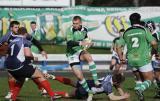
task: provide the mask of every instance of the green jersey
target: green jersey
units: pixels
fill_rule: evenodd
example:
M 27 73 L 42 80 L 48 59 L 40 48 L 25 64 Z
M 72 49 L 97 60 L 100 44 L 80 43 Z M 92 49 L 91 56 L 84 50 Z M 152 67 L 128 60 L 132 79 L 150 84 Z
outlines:
M 151 62 L 151 49 L 150 42 L 154 40 L 154 39 L 151 34 L 146 28 L 139 26 L 134 26 L 129 28 L 124 32 L 123 39 L 122 37 L 118 43 L 120 45 L 125 45 L 126 43 L 127 47 L 127 55 L 128 63 L 130 66 L 139 67 L 143 66 Z
M 87 29 L 86 28 L 82 26 L 81 28 L 77 30 L 72 27 L 68 28 L 67 33 L 66 31 L 67 39 L 67 56 L 68 56 L 72 55 L 81 50 L 83 50 L 83 47 L 79 45 L 79 42 L 85 40 L 83 39 L 87 38 Z

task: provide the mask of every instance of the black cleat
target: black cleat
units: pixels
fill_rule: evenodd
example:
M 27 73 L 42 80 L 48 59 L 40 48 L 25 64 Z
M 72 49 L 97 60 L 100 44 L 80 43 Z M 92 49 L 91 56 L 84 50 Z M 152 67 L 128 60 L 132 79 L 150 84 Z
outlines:
M 145 101 L 144 98 L 144 96 L 142 91 L 138 89 L 137 91 L 136 89 L 136 93 L 138 96 L 138 100 L 141 101 Z

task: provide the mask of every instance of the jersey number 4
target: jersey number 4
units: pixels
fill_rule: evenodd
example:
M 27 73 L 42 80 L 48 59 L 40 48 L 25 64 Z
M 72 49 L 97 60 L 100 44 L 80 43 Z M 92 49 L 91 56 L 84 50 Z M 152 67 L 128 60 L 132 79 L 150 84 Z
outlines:
M 130 40 L 132 40 L 132 47 L 135 48 L 139 47 L 139 41 L 137 37 L 134 37 Z

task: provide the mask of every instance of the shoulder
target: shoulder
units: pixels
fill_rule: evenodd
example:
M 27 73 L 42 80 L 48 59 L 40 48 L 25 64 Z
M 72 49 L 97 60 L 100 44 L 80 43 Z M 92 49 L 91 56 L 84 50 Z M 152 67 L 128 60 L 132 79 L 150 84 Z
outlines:
M 88 28 L 86 26 L 82 26 L 82 29 L 87 32 L 88 32 Z

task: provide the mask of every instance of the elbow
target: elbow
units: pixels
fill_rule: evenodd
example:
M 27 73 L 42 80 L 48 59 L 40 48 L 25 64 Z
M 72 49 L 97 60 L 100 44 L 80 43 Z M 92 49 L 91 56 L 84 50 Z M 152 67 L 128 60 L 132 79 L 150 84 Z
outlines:
M 157 43 L 156 41 L 152 41 L 151 43 L 154 47 L 155 45 L 156 47 Z

